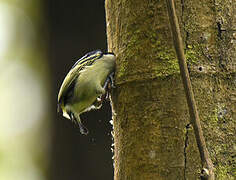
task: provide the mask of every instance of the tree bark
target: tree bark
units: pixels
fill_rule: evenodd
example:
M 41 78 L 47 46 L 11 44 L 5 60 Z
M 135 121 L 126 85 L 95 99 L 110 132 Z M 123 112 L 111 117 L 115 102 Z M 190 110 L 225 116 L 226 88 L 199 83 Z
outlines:
M 136 180 L 151 179 L 195 179 L 199 178 L 201 166 L 200 158 L 197 148 L 192 128 L 189 122 L 189 116 L 179 71 L 178 62 L 173 47 L 165 2 L 153 0 L 115 0 L 106 0 L 106 12 L 108 49 L 117 55 L 116 88 L 112 96 L 114 135 L 114 180 L 121 180 L 132 179 Z M 207 147 L 214 164 L 216 179 L 233 179 L 233 174 L 235 151 L 235 110 L 236 96 L 235 92 L 236 80 L 235 70 L 236 50 L 236 10 L 234 1 L 213 1 L 209 0 L 203 1 L 194 0 L 190 1 L 176 0 L 176 6 L 185 47 L 185 53 L 202 125 Z

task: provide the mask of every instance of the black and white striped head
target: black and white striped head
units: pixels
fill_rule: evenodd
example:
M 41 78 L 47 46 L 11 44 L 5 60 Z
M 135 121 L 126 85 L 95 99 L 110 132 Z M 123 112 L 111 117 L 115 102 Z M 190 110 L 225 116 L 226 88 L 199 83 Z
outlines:
M 103 54 L 102 51 L 98 50 L 94 50 L 96 51 L 92 51 L 86 54 L 75 63 L 72 67 L 72 69 L 78 65 L 83 65 L 85 62 L 92 61 L 92 62 L 102 57 Z

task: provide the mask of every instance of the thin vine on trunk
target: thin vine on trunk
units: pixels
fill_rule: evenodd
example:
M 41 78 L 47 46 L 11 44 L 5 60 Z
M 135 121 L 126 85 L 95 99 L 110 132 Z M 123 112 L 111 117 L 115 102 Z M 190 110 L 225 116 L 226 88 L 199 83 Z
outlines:
M 201 175 L 202 179 L 212 180 L 216 179 L 214 177 L 213 165 L 206 147 L 205 139 L 203 134 L 201 126 L 198 112 L 191 83 L 188 70 L 183 48 L 182 39 L 179 26 L 178 19 L 176 13 L 174 2 L 173 0 L 166 0 L 167 7 L 169 18 L 172 33 L 173 41 L 174 46 L 176 51 L 180 68 L 180 72 L 182 79 L 185 91 L 190 116 L 190 120 L 193 126 L 196 140 L 198 147 L 201 159 L 202 164 L 202 168 Z

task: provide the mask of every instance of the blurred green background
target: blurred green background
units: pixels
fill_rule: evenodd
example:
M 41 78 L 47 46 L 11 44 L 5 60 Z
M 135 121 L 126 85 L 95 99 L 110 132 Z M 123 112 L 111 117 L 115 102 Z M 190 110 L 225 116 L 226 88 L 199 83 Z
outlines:
M 112 127 L 109 122 L 111 119 L 111 113 L 109 102 L 105 103 L 101 110 L 89 112 L 82 115 L 83 122 L 90 132 L 88 136 L 81 135 L 78 130 L 74 128 L 70 121 L 62 117 L 61 113 L 57 114 L 57 94 L 61 84 L 65 76 L 73 64 L 82 56 L 86 53 L 96 49 L 100 49 L 106 52 L 106 38 L 105 19 L 104 0 L 81 0 L 77 1 L 49 0 L 0 0 L 0 115 L 0 180 L 104 180 L 112 179 L 113 175 L 113 167 L 111 146 L 112 144 L 111 133 Z

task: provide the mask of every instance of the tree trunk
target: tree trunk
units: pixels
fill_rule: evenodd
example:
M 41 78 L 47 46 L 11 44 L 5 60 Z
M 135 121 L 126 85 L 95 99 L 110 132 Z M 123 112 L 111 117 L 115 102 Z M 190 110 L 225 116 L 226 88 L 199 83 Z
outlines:
M 108 49 L 116 54 L 117 58 L 116 87 L 112 97 L 114 132 L 114 174 L 115 180 L 178 179 L 198 179 L 201 167 L 200 159 L 193 131 L 189 121 L 189 116 L 182 83 L 180 76 L 178 64 L 173 47 L 165 1 L 151 0 L 106 0 L 106 10 Z M 235 69 L 236 51 L 236 6 L 232 1 L 214 1 L 208 0 L 204 1 L 194 0 L 190 1 L 178 0 L 176 6 L 185 46 L 185 52 L 202 125 L 207 147 L 215 167 L 216 179 L 233 179 L 234 158 L 236 149 L 235 126 L 235 107 L 236 95 L 235 91 L 236 81 Z

